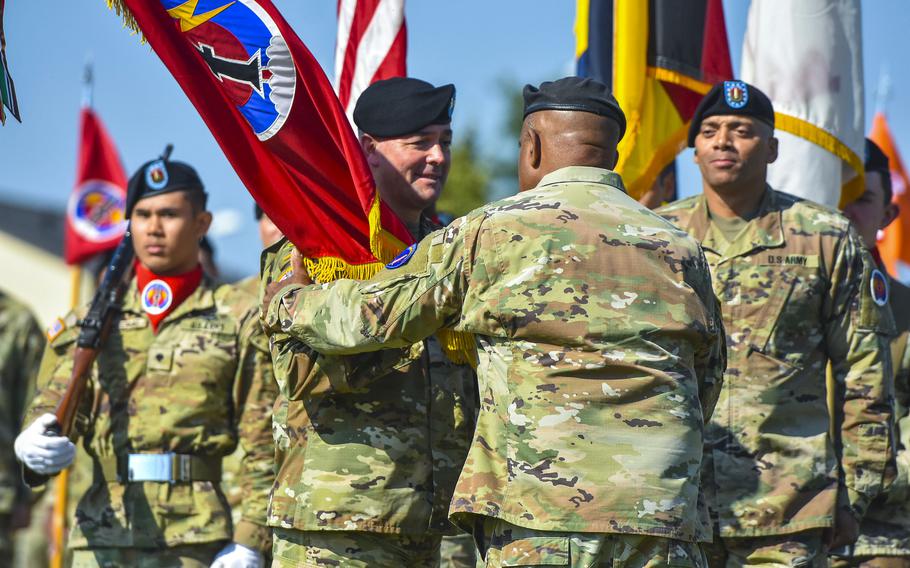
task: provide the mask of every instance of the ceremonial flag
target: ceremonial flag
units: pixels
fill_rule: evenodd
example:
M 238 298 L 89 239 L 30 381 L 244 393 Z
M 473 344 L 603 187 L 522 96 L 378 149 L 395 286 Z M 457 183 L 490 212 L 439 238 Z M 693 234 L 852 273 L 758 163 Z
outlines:
M 100 119 L 89 104 L 85 104 L 81 110 L 80 123 L 80 136 L 76 183 L 67 205 L 64 242 L 64 259 L 69 264 L 80 264 L 97 254 L 115 248 L 122 238 L 126 227 L 125 206 L 127 179 L 116 148 Z
M 769 168 L 768 179 L 773 188 L 840 209 L 863 193 L 864 108 L 860 0 L 752 0 L 743 46 L 742 79 L 765 91 L 775 106 L 776 137 L 780 140 L 779 157 Z
M 733 78 L 722 0 L 689 0 L 683 10 L 676 0 L 625 1 L 619 0 L 578 0 L 575 24 L 577 75 L 592 77 L 610 86 L 628 120 L 627 134 L 619 145 L 619 160 L 616 169 L 622 176 L 629 194 L 638 199 L 652 186 L 659 174 L 685 146 L 687 128 L 699 101 L 714 83 Z
M 108 0 L 131 28 L 142 33 L 190 99 L 250 193 L 265 212 L 304 255 L 310 274 L 325 282 L 343 275 L 358 278 L 370 276 L 413 240 L 403 223 L 380 201 L 365 156 L 328 79 L 313 56 L 270 0 Z
M 353 125 L 353 109 L 362 91 L 373 82 L 394 77 L 406 76 L 407 34 L 403 0 L 337 0 L 338 26 L 335 54 L 335 91 Z
M 876 113 L 869 136 L 881 149 L 888 156 L 893 187 L 893 202 L 899 205 L 899 216 L 884 231 L 883 237 L 878 241 L 878 249 L 890 274 L 905 284 L 910 285 L 910 190 L 910 177 L 902 162 L 896 143 L 892 135 L 885 116 L 881 113 Z
M 21 122 L 19 107 L 14 86 L 13 81 L 10 75 L 5 49 L 5 35 L 3 29 L 3 19 L 5 4 L 5 0 L 0 0 L 0 124 L 5 124 L 6 114 L 5 116 L 4 107 L 8 109 L 10 113 L 17 121 Z

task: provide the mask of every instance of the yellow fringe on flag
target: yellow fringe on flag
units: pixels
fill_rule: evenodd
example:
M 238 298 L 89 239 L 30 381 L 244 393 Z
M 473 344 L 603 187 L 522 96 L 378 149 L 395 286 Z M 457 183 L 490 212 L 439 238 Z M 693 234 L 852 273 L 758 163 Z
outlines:
M 129 29 L 132 35 L 139 35 L 141 44 L 145 44 L 146 40 L 134 17 L 125 4 L 123 0 L 106 0 L 109 9 L 115 12 L 123 21 L 123 26 L 128 29 Z

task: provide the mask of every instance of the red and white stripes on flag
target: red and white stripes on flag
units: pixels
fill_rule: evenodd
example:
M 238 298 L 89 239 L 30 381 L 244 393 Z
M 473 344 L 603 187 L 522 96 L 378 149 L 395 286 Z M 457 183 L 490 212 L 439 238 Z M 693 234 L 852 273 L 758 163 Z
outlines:
M 352 118 L 354 107 L 359 96 L 365 88 L 375 81 L 406 75 L 407 34 L 404 10 L 404 0 L 338 0 L 338 28 L 335 55 L 335 89 L 348 117 Z

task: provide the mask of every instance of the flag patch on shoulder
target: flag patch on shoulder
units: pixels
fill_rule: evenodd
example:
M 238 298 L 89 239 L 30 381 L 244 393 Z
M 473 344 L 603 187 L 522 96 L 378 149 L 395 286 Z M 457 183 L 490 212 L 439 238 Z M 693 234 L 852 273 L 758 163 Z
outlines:
M 48 343 L 54 340 L 66 329 L 66 325 L 62 318 L 58 317 L 46 330 L 46 335 Z

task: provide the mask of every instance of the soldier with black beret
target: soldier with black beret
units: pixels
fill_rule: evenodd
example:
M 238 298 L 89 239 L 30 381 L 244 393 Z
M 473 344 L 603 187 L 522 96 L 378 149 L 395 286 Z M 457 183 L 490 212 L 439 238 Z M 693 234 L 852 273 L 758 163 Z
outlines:
M 180 566 L 262 566 L 272 541 L 264 516 L 272 481 L 271 409 L 276 389 L 268 371 L 268 346 L 259 323 L 257 297 L 228 285 L 215 285 L 199 265 L 199 244 L 211 222 L 202 181 L 191 165 L 171 160 L 168 152 L 144 165 L 129 179 L 127 211 L 136 259 L 135 273 L 124 292 L 121 309 L 99 354 L 76 425 L 94 468 L 93 483 L 79 502 L 68 546 L 73 549 L 74 567 Z M 16 453 L 27 469 L 41 476 L 54 475 L 72 462 L 75 447 L 67 438 L 47 433 L 56 420 L 53 413 L 69 381 L 84 307 L 57 320 L 48 331 L 49 342 L 39 372 L 37 394 L 29 407 L 24 424 L 28 424 L 15 442 Z M 222 461 L 240 442 L 247 454 L 237 480 L 242 496 L 238 521 L 234 523 L 222 489 Z
M 447 518 L 448 506 L 472 436 L 476 411 L 475 376 L 471 365 L 449 359 L 436 336 L 417 342 L 405 350 L 378 355 L 323 357 L 302 348 L 299 339 L 267 325 L 280 394 L 275 417 L 278 473 L 269 508 L 269 524 L 274 527 L 274 562 L 276 566 L 322 565 L 474 568 L 474 546 L 470 535 L 459 533 Z M 437 201 L 449 174 L 455 89 L 451 84 L 438 87 L 414 78 L 394 78 L 370 84 L 357 101 L 353 115 L 380 196 L 418 240 L 436 229 L 425 212 Z M 266 258 L 273 255 L 263 271 L 264 282 L 277 282 L 290 272 L 293 247 L 288 241 L 266 250 Z M 338 388 L 340 380 L 359 384 L 356 389 Z
M 891 381 L 888 335 L 893 328 L 884 277 L 846 218 L 825 207 L 775 190 L 766 183 L 768 165 L 778 159 L 774 109 L 768 97 L 754 86 L 737 80 L 715 84 L 698 105 L 687 138 L 702 176 L 702 193 L 658 209 L 660 213 L 700 241 L 710 265 L 714 288 L 719 296 L 727 334 L 728 365 L 720 401 L 707 429 L 702 486 L 711 510 L 714 540 L 706 549 L 711 566 L 772 565 L 827 566 L 827 551 L 855 541 L 859 522 L 886 482 L 890 458 Z M 829 367 L 836 388 L 830 393 L 824 378 Z

